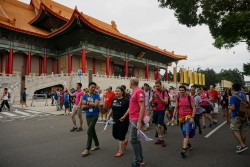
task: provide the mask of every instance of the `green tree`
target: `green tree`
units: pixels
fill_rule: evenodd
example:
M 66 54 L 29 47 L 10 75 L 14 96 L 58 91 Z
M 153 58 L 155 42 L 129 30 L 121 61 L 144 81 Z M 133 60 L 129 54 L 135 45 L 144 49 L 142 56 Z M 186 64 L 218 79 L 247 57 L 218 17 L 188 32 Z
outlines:
M 200 73 L 205 74 L 205 85 L 209 88 L 210 85 L 213 85 L 215 87 L 219 82 L 220 81 L 217 76 L 216 72 L 212 69 L 206 68 L 208 69 L 203 70 L 199 70 L 199 72 L 202 72 Z
M 231 48 L 237 45 L 242 42 L 247 43 L 247 48 L 250 52 L 250 1 L 248 0 L 158 0 L 160 8 L 167 8 L 175 11 L 174 15 L 178 20 L 179 23 L 188 26 L 186 27 L 191 27 L 204 24 L 208 26 L 211 34 L 215 41 L 213 44 L 216 48 Z
M 244 75 L 249 76 L 250 76 L 250 63 L 246 63 L 248 64 L 243 64 L 243 71 Z
M 173 74 L 170 70 L 168 73 L 168 81 L 173 82 Z M 162 76 L 161 74 L 161 80 L 165 81 L 166 77 L 166 73 L 165 72 Z
M 244 73 L 239 71 L 236 67 L 235 69 L 227 69 L 229 70 L 222 69 L 218 75 L 218 78 L 221 80 L 227 80 L 233 83 L 239 83 L 243 86 L 245 85 L 244 78 Z

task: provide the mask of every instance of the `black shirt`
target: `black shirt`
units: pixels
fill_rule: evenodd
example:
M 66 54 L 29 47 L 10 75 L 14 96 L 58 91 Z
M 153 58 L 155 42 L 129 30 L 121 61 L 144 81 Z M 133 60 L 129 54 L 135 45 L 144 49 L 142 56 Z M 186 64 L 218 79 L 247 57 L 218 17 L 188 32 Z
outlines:
M 129 100 L 127 98 L 123 98 L 121 99 L 115 98 L 114 100 L 113 98 L 112 104 L 111 108 L 112 107 L 114 122 L 118 121 L 122 116 L 123 118 L 124 113 L 125 114 L 129 107 Z

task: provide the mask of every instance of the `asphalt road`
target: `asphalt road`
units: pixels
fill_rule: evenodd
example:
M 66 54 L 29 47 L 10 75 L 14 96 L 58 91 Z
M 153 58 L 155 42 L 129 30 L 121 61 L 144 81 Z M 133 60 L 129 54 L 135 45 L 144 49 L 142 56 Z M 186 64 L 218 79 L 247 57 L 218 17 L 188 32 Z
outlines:
M 128 167 L 133 159 L 133 155 L 132 148 L 130 144 L 122 157 L 116 158 L 113 156 L 118 150 L 118 142 L 113 138 L 111 133 L 112 127 L 110 126 L 103 133 L 104 124 L 97 124 L 96 128 L 100 143 L 101 149 L 91 153 L 86 157 L 82 157 L 81 154 L 85 149 L 87 137 L 86 133 L 87 129 L 85 118 L 82 132 L 69 132 L 72 127 L 70 116 L 58 116 L 44 115 L 43 117 L 26 119 L 16 119 L 12 121 L 0 122 L 0 167 L 67 167 L 71 166 L 78 167 L 97 167 L 101 166 L 106 167 Z M 154 145 L 153 141 L 149 142 L 143 141 L 143 150 L 146 164 L 145 167 L 157 167 L 166 166 L 170 167 L 183 166 L 189 166 L 196 167 L 200 166 L 207 167 L 250 167 L 250 149 L 240 154 L 235 154 L 237 143 L 229 129 L 229 125 L 225 124 L 208 138 L 203 137 L 215 128 L 208 128 L 204 130 L 202 135 L 197 134 L 191 141 L 193 149 L 187 153 L 186 158 L 182 158 L 180 154 L 182 147 L 182 142 L 183 138 L 180 130 L 178 126 L 168 128 L 168 133 L 164 136 L 167 146 L 164 148 L 158 145 Z M 155 127 L 151 126 L 150 130 L 144 133 L 154 140 Z M 250 148 L 250 130 L 248 127 L 247 138 L 247 144 Z M 224 120 L 220 114 L 220 116 L 220 123 Z

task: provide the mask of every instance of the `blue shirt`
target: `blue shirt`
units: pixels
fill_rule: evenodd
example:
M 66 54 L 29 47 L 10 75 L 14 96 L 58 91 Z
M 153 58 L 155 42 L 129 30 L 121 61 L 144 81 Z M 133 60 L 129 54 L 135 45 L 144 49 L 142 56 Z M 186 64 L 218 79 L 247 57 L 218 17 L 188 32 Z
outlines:
M 99 94 L 94 93 L 92 96 L 89 96 L 89 94 L 85 94 L 82 98 L 82 100 L 90 102 L 94 102 L 93 103 L 97 100 L 100 101 L 100 97 Z M 86 113 L 86 116 L 95 116 L 99 114 L 99 107 L 90 107 L 92 108 L 87 108 L 85 109 Z
M 231 117 L 233 117 L 233 118 L 238 116 L 238 115 L 237 111 L 238 113 L 240 106 L 240 101 L 237 97 L 233 96 L 232 97 L 231 95 L 229 104 L 234 105 L 235 105 L 235 110 L 232 110 L 232 114 Z M 237 95 L 242 99 L 244 99 L 245 93 L 241 92 L 238 92 L 234 94 Z
M 69 102 L 69 94 L 65 93 L 64 96 L 64 102 Z
M 24 90 L 22 93 L 22 98 L 25 98 L 26 100 L 26 92 Z

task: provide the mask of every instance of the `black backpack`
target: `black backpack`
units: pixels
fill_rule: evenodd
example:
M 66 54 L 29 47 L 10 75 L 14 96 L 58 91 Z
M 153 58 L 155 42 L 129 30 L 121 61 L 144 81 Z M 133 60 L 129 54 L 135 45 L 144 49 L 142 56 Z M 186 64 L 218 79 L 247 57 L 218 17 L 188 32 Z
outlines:
M 8 99 L 12 98 L 11 97 L 11 95 L 8 91 Z

